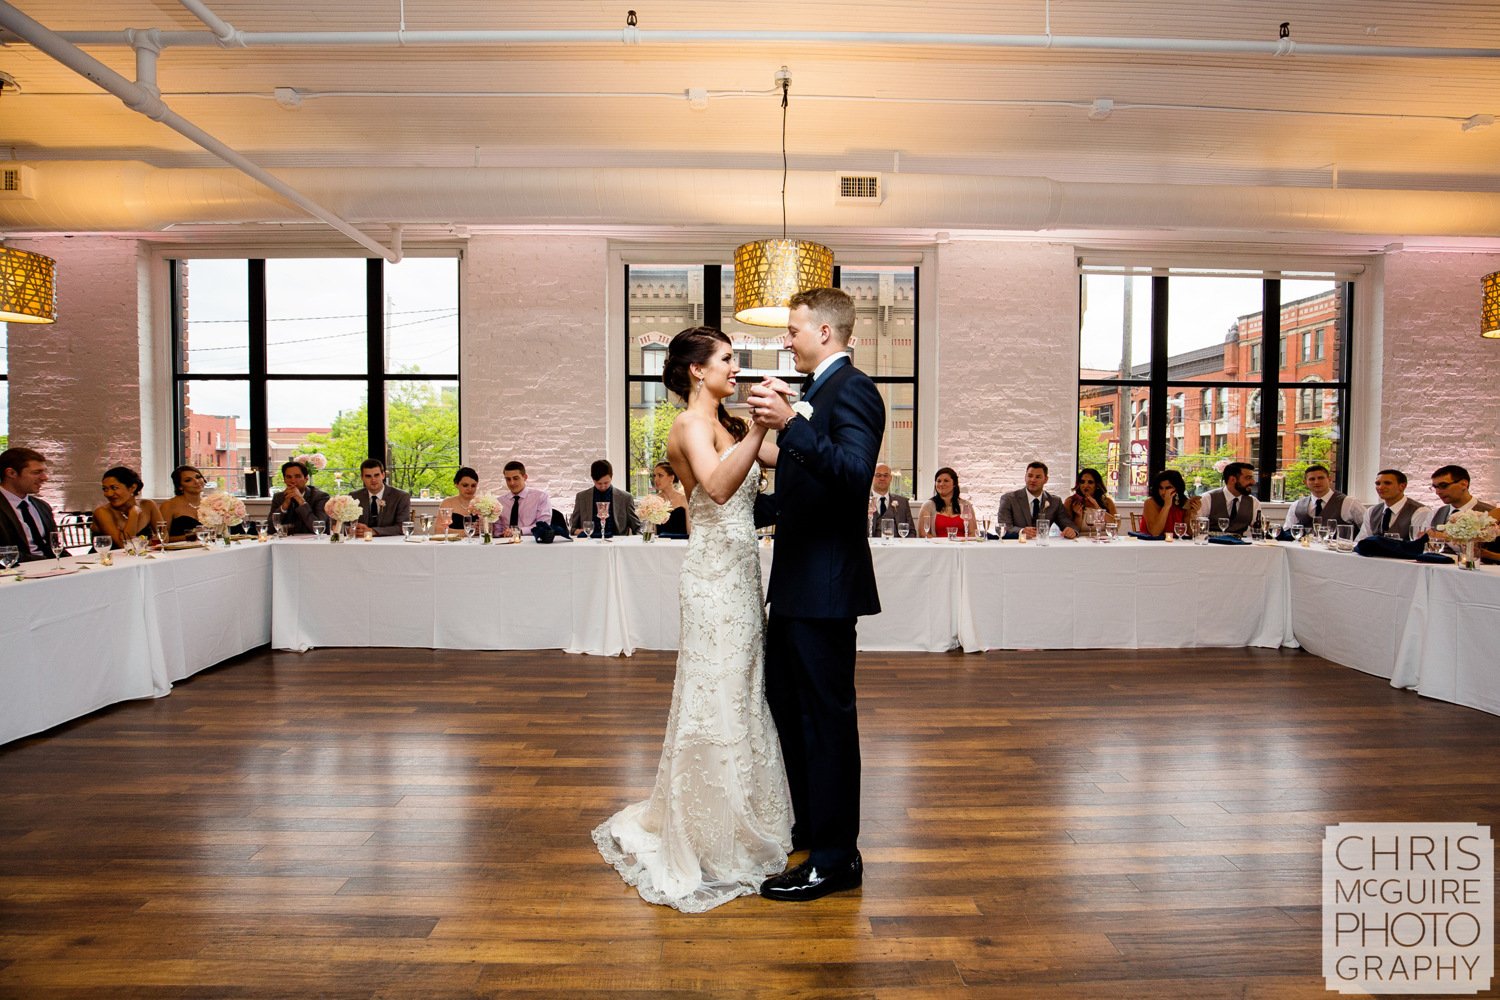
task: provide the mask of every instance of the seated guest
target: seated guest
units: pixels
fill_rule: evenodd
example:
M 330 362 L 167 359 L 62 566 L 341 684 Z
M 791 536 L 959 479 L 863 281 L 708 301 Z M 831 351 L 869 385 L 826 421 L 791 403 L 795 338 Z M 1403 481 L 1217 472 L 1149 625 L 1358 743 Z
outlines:
M 197 515 L 206 481 L 200 470 L 190 465 L 184 465 L 172 470 L 171 477 L 175 495 L 160 505 L 160 516 L 167 524 L 167 540 L 175 542 L 190 539 L 201 524 Z
M 502 497 L 502 508 L 500 520 L 500 529 L 503 534 L 513 527 L 519 527 L 523 534 L 530 533 L 537 524 L 551 524 L 552 506 L 548 492 L 528 486 L 528 475 L 524 464 L 519 461 L 512 460 L 503 467 L 504 478 L 509 494 Z
M 631 494 L 612 486 L 612 465 L 604 458 L 592 463 L 590 471 L 593 486 L 578 492 L 570 521 L 570 530 L 575 534 L 583 534 L 583 522 L 597 522 L 597 504 L 609 504 L 609 511 L 603 522 L 594 524 L 593 537 L 610 537 L 638 532 L 640 523 Z
M 1426 507 L 1404 496 L 1408 478 L 1401 470 L 1387 469 L 1378 473 L 1375 482 L 1376 492 L 1382 502 L 1371 507 L 1367 512 L 1360 529 L 1356 541 L 1372 536 L 1381 537 L 1387 534 L 1397 534 L 1403 539 L 1410 539 L 1413 520 Z
M 1105 521 L 1118 521 L 1116 505 L 1106 490 L 1103 478 L 1097 470 L 1090 468 L 1080 469 L 1076 479 L 1074 492 L 1064 502 L 1064 507 L 1076 528 L 1084 531 L 1093 511 L 1103 510 Z
M 1464 468 L 1456 465 L 1446 465 L 1435 471 L 1431 478 L 1431 485 L 1442 505 L 1424 515 L 1426 531 L 1445 525 L 1454 513 L 1465 511 L 1491 512 L 1495 505 L 1479 500 L 1470 493 L 1470 475 Z
M 101 488 L 107 502 L 93 510 L 93 534 L 108 536 L 116 548 L 123 548 L 128 538 L 137 536 L 150 539 L 156 522 L 162 518 L 155 501 L 140 498 L 143 483 L 138 474 L 127 467 L 117 466 L 106 471 L 102 477 Z
M 937 471 L 934 481 L 934 494 L 919 510 L 919 532 L 922 537 L 947 538 L 948 528 L 956 528 L 960 536 L 966 535 L 970 524 L 974 522 L 974 512 L 970 501 L 962 498 L 958 476 L 952 468 L 944 467 Z
M 1044 487 L 1049 478 L 1047 466 L 1039 461 L 1032 461 L 1026 468 L 1026 486 L 1002 496 L 997 518 L 999 523 L 1019 529 L 1023 537 L 1033 538 L 1037 535 L 1036 522 L 1043 519 L 1058 526 L 1060 533 L 1067 538 L 1077 538 L 1075 524 L 1060 498 L 1045 491 Z
M 288 534 L 314 534 L 314 521 L 325 519 L 324 507 L 330 496 L 310 483 L 311 471 L 305 463 L 295 459 L 285 463 L 280 467 L 285 489 L 273 494 L 270 510 L 272 514 L 279 514 Z
M 1231 535 L 1241 535 L 1255 522 L 1260 512 L 1259 500 L 1252 492 L 1256 484 L 1254 469 L 1248 462 L 1230 462 L 1222 471 L 1224 486 L 1206 492 L 1199 497 L 1202 502 L 1200 514 L 1208 518 L 1211 531 L 1225 530 Z M 1220 521 L 1227 519 L 1228 523 L 1227 529 L 1220 529 Z
M 687 535 L 690 530 L 686 496 L 682 491 L 673 467 L 666 460 L 658 463 L 653 467 L 652 479 L 656 494 L 672 506 L 672 512 L 658 530 L 665 534 Z
M 52 535 L 56 530 L 56 523 L 51 507 L 37 495 L 48 478 L 45 459 L 41 453 L 25 447 L 12 447 L 0 452 L 0 545 L 17 547 L 21 562 L 53 558 Z
M 439 504 L 437 524 L 441 529 L 463 531 L 465 517 L 473 515 L 471 504 L 477 492 L 479 481 L 477 472 L 470 467 L 460 467 L 454 475 L 453 481 L 458 491 L 456 495 L 447 497 Z
M 883 462 L 876 465 L 872 483 L 872 490 L 870 500 L 870 513 L 872 517 L 872 537 L 881 535 L 881 521 L 888 519 L 893 521 L 898 531 L 901 524 L 906 523 L 909 532 L 914 531 L 909 498 L 890 492 L 893 471 L 889 465 Z
M 1163 470 L 1153 477 L 1150 495 L 1144 502 L 1140 530 L 1146 534 L 1167 536 L 1174 534 L 1177 524 L 1191 525 L 1193 519 L 1198 516 L 1202 502 L 1200 497 L 1189 497 L 1181 473 L 1175 470 Z
M 1309 491 L 1308 495 L 1297 499 L 1289 509 L 1286 520 L 1287 526 L 1298 524 L 1308 529 L 1319 523 L 1331 521 L 1341 524 L 1361 525 L 1366 511 L 1361 503 L 1334 489 L 1329 470 L 1321 464 L 1309 465 L 1304 474 L 1304 483 Z
M 361 463 L 361 476 L 365 486 L 351 493 L 360 503 L 362 510 L 361 520 L 356 524 L 355 531 L 358 537 L 402 535 L 402 523 L 410 519 L 410 494 L 386 484 L 386 472 L 383 462 L 378 459 L 370 458 Z

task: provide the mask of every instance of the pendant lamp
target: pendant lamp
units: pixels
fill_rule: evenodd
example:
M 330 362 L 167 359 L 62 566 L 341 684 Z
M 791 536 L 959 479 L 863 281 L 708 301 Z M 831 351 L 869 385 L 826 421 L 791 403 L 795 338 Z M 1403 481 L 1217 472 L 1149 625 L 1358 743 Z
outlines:
M 1500 339 L 1500 271 L 1484 276 L 1481 280 L 1482 299 L 1481 320 L 1481 336 L 1487 339 Z
M 50 324 L 56 321 L 55 260 L 43 255 L 23 250 L 0 246 L 0 322 L 13 323 Z
M 783 118 L 782 129 L 783 179 L 781 194 L 783 229 L 782 238 L 753 241 L 739 246 L 734 253 L 734 318 L 747 325 L 785 328 L 788 322 L 790 298 L 800 291 L 832 285 L 834 259 L 832 250 L 818 243 L 788 238 L 786 220 L 786 189 L 787 169 L 786 130 L 790 75 L 784 66 L 776 77 L 781 90 Z

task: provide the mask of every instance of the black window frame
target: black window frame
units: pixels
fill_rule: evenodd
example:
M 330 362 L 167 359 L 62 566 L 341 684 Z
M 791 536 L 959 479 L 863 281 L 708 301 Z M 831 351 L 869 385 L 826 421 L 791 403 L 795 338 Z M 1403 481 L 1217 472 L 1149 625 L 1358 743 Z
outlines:
M 184 464 L 186 417 L 181 386 L 189 382 L 247 382 L 249 395 L 250 455 L 245 492 L 246 498 L 261 499 L 271 496 L 270 442 L 268 424 L 268 390 L 272 382 L 361 382 L 366 385 L 367 455 L 379 458 L 389 468 L 391 463 L 387 435 L 386 393 L 389 384 L 412 381 L 459 382 L 458 400 L 460 429 L 462 425 L 463 394 L 459 373 L 386 373 L 385 368 L 385 259 L 376 257 L 365 258 L 366 366 L 365 374 L 331 373 L 269 373 L 268 368 L 268 333 L 266 271 L 267 258 L 223 258 L 247 262 L 247 332 L 249 356 L 246 373 L 195 373 L 183 370 L 182 349 L 184 306 L 180 268 L 185 260 L 206 259 L 183 255 L 167 257 L 170 322 L 174 466 Z M 462 281 L 457 284 L 459 350 L 462 344 Z M 463 446 L 461 433 L 458 442 L 460 465 Z M 256 491 L 249 490 L 253 478 Z
M 1300 359 L 1302 339 L 1284 336 L 1281 327 L 1281 278 L 1262 277 L 1261 377 L 1257 380 L 1209 380 L 1185 382 L 1169 382 L 1168 315 L 1170 274 L 1152 273 L 1149 378 L 1078 378 L 1079 398 L 1085 385 L 1126 391 L 1146 387 L 1148 414 L 1148 469 L 1153 473 L 1168 466 L 1166 404 L 1171 389 L 1186 387 L 1202 389 L 1261 389 L 1262 404 L 1258 435 L 1260 445 L 1256 470 L 1258 499 L 1269 501 L 1273 474 L 1279 471 L 1281 444 L 1278 421 L 1282 391 L 1290 389 L 1302 390 L 1308 385 L 1295 377 Z M 1335 380 L 1316 382 L 1317 390 L 1338 392 L 1335 488 L 1346 489 L 1352 389 L 1349 378 L 1354 350 L 1352 332 L 1357 299 L 1355 282 L 1332 276 L 1336 294 L 1342 296 L 1336 322 L 1342 343 Z M 1295 430 L 1300 395 L 1294 397 L 1291 427 Z M 1083 301 L 1085 280 L 1089 271 L 1079 274 L 1079 302 Z M 1265 407 L 1264 400 L 1274 393 L 1278 405 Z M 1297 354 L 1288 360 L 1281 352 L 1293 347 Z M 1286 379 L 1281 376 L 1283 367 L 1288 369 Z

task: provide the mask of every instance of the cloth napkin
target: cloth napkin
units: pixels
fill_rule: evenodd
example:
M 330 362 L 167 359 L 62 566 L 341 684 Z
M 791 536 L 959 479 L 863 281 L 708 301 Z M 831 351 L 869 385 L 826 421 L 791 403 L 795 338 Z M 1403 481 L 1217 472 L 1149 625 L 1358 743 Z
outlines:
M 1211 535 L 1207 540 L 1210 544 L 1233 545 L 1247 545 L 1251 544 L 1249 541 L 1232 535 Z
M 1166 539 L 1164 534 L 1154 534 L 1138 531 L 1130 531 L 1129 535 L 1140 540 L 1157 541 Z
M 1371 557 L 1413 560 L 1424 554 L 1425 542 L 1421 540 L 1407 541 L 1372 536 L 1361 540 L 1356 544 L 1354 551 L 1359 555 Z
M 1424 563 L 1445 564 L 1454 564 L 1454 559 L 1448 555 L 1441 553 L 1436 553 L 1424 552 L 1416 557 L 1415 561 Z

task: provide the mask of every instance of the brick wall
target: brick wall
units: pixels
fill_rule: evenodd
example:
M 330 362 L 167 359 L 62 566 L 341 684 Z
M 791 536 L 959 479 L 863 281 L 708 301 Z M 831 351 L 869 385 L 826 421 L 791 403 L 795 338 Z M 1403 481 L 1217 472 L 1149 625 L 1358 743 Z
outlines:
M 1037 243 L 955 241 L 939 248 L 937 300 L 939 335 L 937 364 L 938 442 L 936 464 L 917 485 L 917 496 L 931 496 L 931 476 L 937 467 L 950 466 L 959 474 L 961 491 L 974 502 L 978 516 L 993 516 L 1001 493 L 1023 486 L 1026 463 L 1043 460 L 1053 472 L 1048 490 L 1069 492 L 1077 438 L 1078 284 L 1072 247 Z
M 607 245 L 604 238 L 476 236 L 467 246 L 462 304 L 464 319 L 461 348 L 463 456 L 482 475 L 486 489 L 503 490 L 503 463 L 517 458 L 527 466 L 531 484 L 548 491 L 556 508 L 569 515 L 574 493 L 589 485 L 588 466 L 595 458 L 606 457 L 606 285 Z
M 58 261 L 58 320 L 54 325 L 9 325 L 9 437 L 12 444 L 33 447 L 48 457 L 50 480 L 42 496 L 58 509 L 91 509 L 104 501 L 99 489 L 99 474 L 114 464 L 141 469 L 141 423 L 139 318 L 142 307 L 138 269 L 138 242 L 132 239 L 103 237 L 54 237 L 11 241 L 10 245 L 47 255 Z
M 1446 463 L 1460 464 L 1470 472 L 1474 494 L 1491 503 L 1500 502 L 1500 395 L 1493 390 L 1500 367 L 1500 341 L 1482 339 L 1478 333 L 1481 276 L 1500 270 L 1500 254 L 1394 252 L 1385 258 L 1384 320 L 1380 467 L 1401 468 L 1410 478 L 1409 493 L 1427 505 L 1436 502 L 1429 485 L 1431 471 Z M 1357 495 L 1373 497 L 1373 484 L 1356 484 Z

